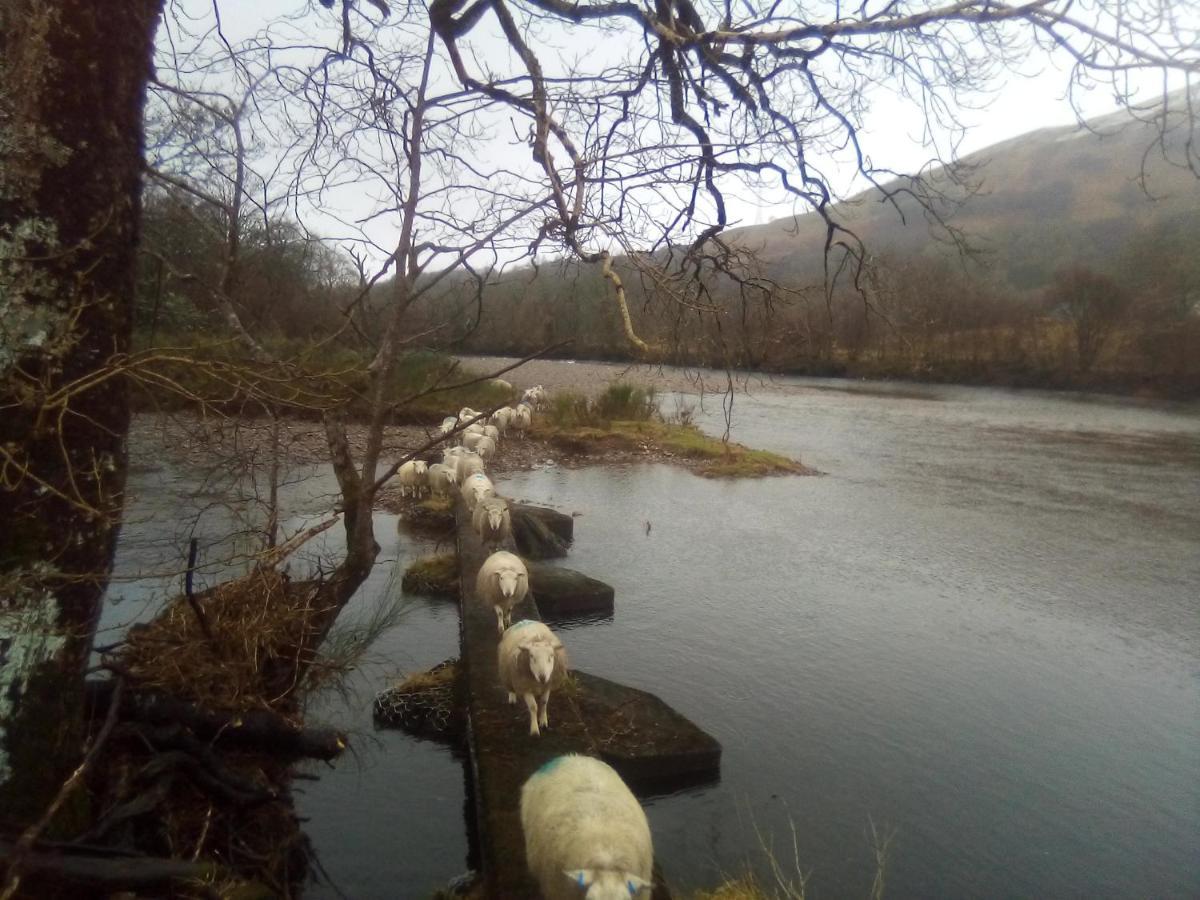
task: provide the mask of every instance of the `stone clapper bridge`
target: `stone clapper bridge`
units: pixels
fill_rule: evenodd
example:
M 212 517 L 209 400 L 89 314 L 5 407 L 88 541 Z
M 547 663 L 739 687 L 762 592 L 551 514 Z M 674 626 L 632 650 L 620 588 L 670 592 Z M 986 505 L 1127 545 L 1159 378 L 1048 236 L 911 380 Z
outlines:
M 527 871 L 519 812 L 520 790 L 525 780 L 550 758 L 570 752 L 597 756 L 614 767 L 637 795 L 644 797 L 714 782 L 719 778 L 720 743 L 654 695 L 572 668 L 570 680 L 552 694 L 548 708 L 550 725 L 539 738 L 528 734 L 528 713 L 524 703 L 510 705 L 498 679 L 496 618 L 493 610 L 475 600 L 475 575 L 489 552 L 483 546 L 460 499 L 455 511 L 460 607 L 460 679 L 454 690 L 466 711 L 465 739 L 471 783 L 467 802 L 475 815 L 473 858 L 477 860 L 490 898 L 537 897 L 537 889 Z M 613 588 L 574 571 L 539 561 L 550 556 L 562 556 L 573 539 L 573 518 L 555 511 L 521 504 L 512 504 L 514 541 L 502 547 L 521 555 L 530 570 L 530 593 L 513 611 L 513 619 L 586 622 L 613 616 Z M 570 631 L 563 636 L 570 657 Z M 667 896 L 659 883 L 654 897 Z

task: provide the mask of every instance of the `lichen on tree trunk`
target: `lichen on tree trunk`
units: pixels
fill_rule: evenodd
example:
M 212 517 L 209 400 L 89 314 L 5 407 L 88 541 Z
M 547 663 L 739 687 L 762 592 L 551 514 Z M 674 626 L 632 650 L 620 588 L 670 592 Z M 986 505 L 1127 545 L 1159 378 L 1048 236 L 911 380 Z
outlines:
M 0 814 L 7 824 L 23 824 L 43 810 L 77 760 L 82 741 L 82 679 L 119 528 L 125 477 L 129 406 L 123 380 L 105 375 L 129 349 L 140 200 L 143 106 L 161 0 L 11 0 L 0 6 L 0 695 Z

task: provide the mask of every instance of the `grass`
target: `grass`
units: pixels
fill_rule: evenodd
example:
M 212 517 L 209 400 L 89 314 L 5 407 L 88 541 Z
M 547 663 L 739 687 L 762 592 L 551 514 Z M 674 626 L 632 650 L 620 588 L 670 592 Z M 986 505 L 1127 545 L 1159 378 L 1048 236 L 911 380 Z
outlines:
M 534 427 L 534 434 L 550 441 L 589 448 L 643 449 L 650 446 L 693 462 L 696 473 L 708 477 L 757 477 L 785 474 L 802 474 L 809 471 L 798 462 L 768 451 L 751 449 L 733 442 L 725 442 L 705 434 L 682 415 L 669 422 L 660 414 L 655 393 L 625 384 L 614 384 L 595 399 L 568 392 L 554 394 L 550 405 Z
M 405 571 L 402 582 L 403 592 L 440 596 L 458 596 L 458 567 L 456 553 L 420 557 Z
M 697 891 L 689 895 L 689 900 L 805 900 L 807 889 L 808 875 L 801 870 L 795 822 L 791 822 L 792 862 L 786 865 L 781 862 L 769 837 L 765 836 L 755 822 L 754 829 L 770 873 L 769 879 L 765 879 L 747 865 L 745 872 L 739 876 L 727 878 L 714 889 Z M 871 849 L 876 870 L 867 897 L 871 900 L 885 900 L 885 875 L 888 866 L 894 832 L 888 830 L 881 834 L 872 820 L 870 826 Z

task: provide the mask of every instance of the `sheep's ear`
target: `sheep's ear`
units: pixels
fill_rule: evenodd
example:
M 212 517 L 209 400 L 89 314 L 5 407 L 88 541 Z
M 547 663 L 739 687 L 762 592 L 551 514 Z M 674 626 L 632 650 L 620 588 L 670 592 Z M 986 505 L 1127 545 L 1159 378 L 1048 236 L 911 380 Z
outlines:
M 564 870 L 564 874 L 580 888 L 586 890 L 590 887 L 595 880 L 596 874 L 594 870 L 590 869 L 581 869 L 577 870 Z
M 531 659 L 530 648 L 526 645 L 521 645 L 518 649 L 518 661 L 519 667 L 532 676 L 531 663 Z
M 626 885 L 631 897 L 635 897 L 641 890 L 647 890 L 651 888 L 651 883 L 635 875 L 630 874 L 626 874 Z

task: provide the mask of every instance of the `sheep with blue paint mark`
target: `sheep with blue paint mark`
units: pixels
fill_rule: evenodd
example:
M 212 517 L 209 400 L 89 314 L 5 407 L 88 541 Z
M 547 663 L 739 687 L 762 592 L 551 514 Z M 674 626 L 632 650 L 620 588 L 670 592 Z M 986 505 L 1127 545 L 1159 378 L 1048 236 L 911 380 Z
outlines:
M 605 763 L 589 757 L 570 755 L 557 757 L 544 765 L 526 781 L 521 793 L 520 810 L 528 867 L 540 886 L 544 900 L 626 900 L 650 897 L 653 859 L 652 841 L 648 822 L 640 804 L 618 774 Z
M 568 658 L 561 640 L 542 622 L 530 620 L 523 620 L 504 630 L 498 650 L 498 667 L 501 684 L 508 692 L 508 703 L 515 704 L 519 696 L 525 703 L 529 713 L 531 735 L 540 736 L 540 728 L 548 728 L 548 701 L 553 689 L 562 684 L 568 671 Z

